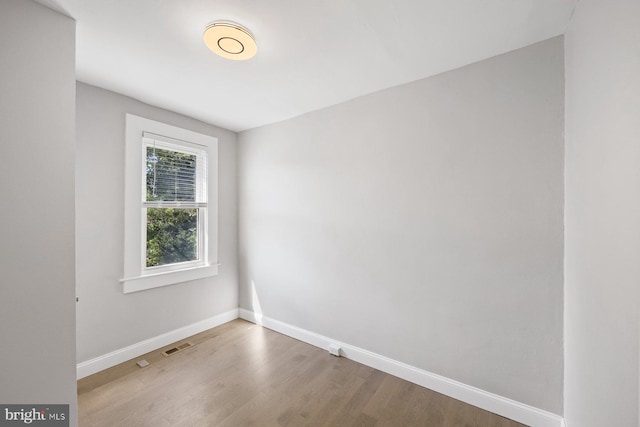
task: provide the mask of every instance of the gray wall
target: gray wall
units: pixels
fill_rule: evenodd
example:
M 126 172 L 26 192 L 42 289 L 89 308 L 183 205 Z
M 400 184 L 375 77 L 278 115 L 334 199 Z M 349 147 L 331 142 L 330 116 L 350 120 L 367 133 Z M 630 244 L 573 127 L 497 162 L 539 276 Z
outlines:
M 565 389 L 566 418 L 568 427 L 638 427 L 638 411 L 639 351 L 640 213 L 640 2 L 633 0 L 581 0 L 566 35 L 566 140 L 565 331 L 566 348 Z
M 84 84 L 77 83 L 77 199 L 76 203 L 77 255 L 77 284 L 80 301 L 77 305 L 77 358 L 81 362 L 236 308 L 238 304 L 237 273 L 237 197 L 236 174 L 236 134 L 196 120 L 144 104 L 128 97 Z M 123 273 L 124 188 L 124 141 L 126 112 L 217 137 L 219 141 L 219 232 L 218 241 L 221 266 L 219 276 L 124 295 L 119 280 Z
M 71 404 L 71 426 L 76 425 L 75 338 L 74 174 L 75 70 L 75 21 L 29 0 L 2 0 L 0 4 L 0 85 L 0 186 L 2 211 L 0 225 L 0 335 L 3 345 L 0 355 L 0 403 L 50 404 Z
M 563 39 L 557 38 L 450 72 L 360 98 L 287 121 L 239 134 L 240 274 L 241 307 L 374 352 L 555 413 L 562 414 L 563 200 Z

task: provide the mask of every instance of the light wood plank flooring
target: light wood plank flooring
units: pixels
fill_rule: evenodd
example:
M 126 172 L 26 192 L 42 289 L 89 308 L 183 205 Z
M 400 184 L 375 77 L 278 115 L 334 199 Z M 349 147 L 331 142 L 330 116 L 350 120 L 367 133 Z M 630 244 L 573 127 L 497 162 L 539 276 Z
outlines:
M 345 426 L 518 427 L 523 425 L 469 405 L 344 358 L 333 357 L 323 350 L 242 320 L 236 320 L 186 339 L 195 346 L 166 357 L 160 353 L 169 346 L 78 381 L 79 427 L 99 426 L 114 427 L 212 426 L 219 427 L 258 426 Z M 137 368 L 135 361 L 145 359 L 151 364 L 144 368 Z

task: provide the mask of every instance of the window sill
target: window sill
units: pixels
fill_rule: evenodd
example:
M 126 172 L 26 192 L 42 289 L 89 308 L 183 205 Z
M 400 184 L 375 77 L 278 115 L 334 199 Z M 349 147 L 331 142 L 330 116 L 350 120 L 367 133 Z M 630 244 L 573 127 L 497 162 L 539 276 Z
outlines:
M 179 270 L 134 277 L 121 279 L 120 282 L 123 283 L 123 292 L 126 294 L 184 282 L 217 275 L 219 264 L 207 265 Z

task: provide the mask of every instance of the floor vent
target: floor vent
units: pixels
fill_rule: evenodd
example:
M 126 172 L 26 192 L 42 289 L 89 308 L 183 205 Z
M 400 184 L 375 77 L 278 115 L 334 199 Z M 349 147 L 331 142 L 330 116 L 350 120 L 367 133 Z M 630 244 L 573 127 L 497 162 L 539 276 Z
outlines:
M 192 344 L 188 342 L 185 342 L 175 347 L 169 348 L 161 353 L 165 356 L 169 356 L 192 346 Z

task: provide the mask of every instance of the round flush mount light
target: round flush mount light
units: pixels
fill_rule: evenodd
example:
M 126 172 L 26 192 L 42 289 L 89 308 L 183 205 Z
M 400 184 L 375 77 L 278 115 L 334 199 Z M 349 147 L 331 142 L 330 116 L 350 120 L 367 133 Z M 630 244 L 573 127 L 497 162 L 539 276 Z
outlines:
M 208 25 L 203 35 L 204 41 L 208 48 L 220 56 L 228 59 L 237 60 L 244 60 L 249 59 L 255 55 L 257 51 L 257 46 L 254 38 L 250 31 L 239 24 L 227 21 L 217 21 Z

